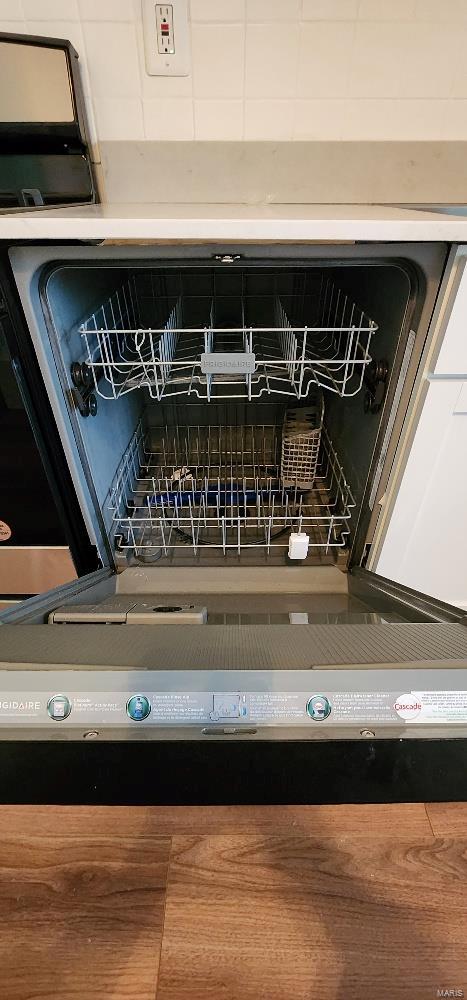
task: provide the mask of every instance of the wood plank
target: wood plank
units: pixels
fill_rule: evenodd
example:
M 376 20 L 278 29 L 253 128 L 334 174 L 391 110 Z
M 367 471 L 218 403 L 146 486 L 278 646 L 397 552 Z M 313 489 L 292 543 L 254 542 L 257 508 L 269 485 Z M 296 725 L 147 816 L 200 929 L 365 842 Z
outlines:
M 88 1000 L 153 1000 L 156 987 L 162 931 L 170 840 L 166 838 L 116 836 L 110 837 L 87 836 L 85 823 L 80 835 L 63 837 L 59 835 L 38 836 L 32 822 L 19 837 L 0 834 L 0 941 L 1 995 L 9 1000 L 75 1000 L 82 997 Z
M 157 1000 L 291 1000 L 360 1000 L 364 996 L 384 1000 L 425 1000 L 443 988 L 467 990 L 467 841 L 437 842 L 430 837 L 419 839 L 399 837 L 373 838 L 369 829 L 367 839 L 343 837 L 341 842 L 309 836 L 175 837 L 173 844 Z
M 20 835 L 26 830 L 43 837 L 59 833 L 61 837 L 77 838 L 84 834 L 102 837 L 109 836 L 130 837 L 159 835 L 167 837 L 168 823 L 163 830 L 151 815 L 152 810 L 147 807 L 55 806 L 47 805 L 16 806 L 0 805 L 0 839 L 4 836 Z
M 371 830 L 371 837 L 396 835 L 416 838 L 431 835 L 431 829 L 423 803 L 405 804 L 311 806 L 237 806 L 193 807 L 104 807 L 0 806 L 0 834 L 20 835 L 24 829 L 33 829 L 44 837 L 59 830 L 61 836 L 78 836 L 83 832 L 104 836 L 118 831 L 121 836 L 131 835 L 214 834 L 294 833 L 305 832 L 319 836 L 337 837 L 348 835 L 367 837 Z
M 441 803 L 426 803 L 426 809 L 435 837 L 467 837 L 467 802 Z

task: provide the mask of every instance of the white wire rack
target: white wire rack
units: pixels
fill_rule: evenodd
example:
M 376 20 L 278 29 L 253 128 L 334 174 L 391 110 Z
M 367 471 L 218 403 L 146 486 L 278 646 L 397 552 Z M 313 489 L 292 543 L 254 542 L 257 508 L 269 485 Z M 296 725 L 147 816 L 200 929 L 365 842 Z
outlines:
M 268 554 L 273 549 L 287 549 L 291 530 L 305 531 L 310 537 L 310 550 L 326 554 L 345 546 L 355 501 L 325 427 L 322 431 L 320 459 L 312 491 L 300 491 L 297 487 L 286 489 L 280 477 L 280 431 L 273 425 L 258 426 L 164 428 L 153 451 L 149 446 L 142 427 L 138 428 L 121 462 L 110 493 L 109 505 L 116 548 L 142 558 L 168 556 L 175 549 L 189 549 L 196 556 L 200 549 L 236 550 L 239 555 L 244 549 L 260 548 Z
M 343 397 L 356 395 L 362 387 L 365 368 L 371 362 L 370 347 L 377 324 L 355 305 L 349 296 L 334 285 L 331 279 L 322 279 L 316 306 L 319 322 L 314 325 L 293 325 L 280 296 L 272 293 L 266 298 L 264 315 L 270 319 L 269 325 L 248 325 L 248 297 L 241 296 L 236 309 L 242 320 L 237 326 L 215 325 L 218 306 L 215 295 L 206 298 L 206 321 L 202 324 L 191 325 L 189 304 L 182 294 L 174 301 L 154 294 L 154 316 L 159 316 L 166 305 L 166 319 L 161 327 L 142 325 L 137 282 L 133 276 L 115 292 L 79 327 L 84 347 L 84 359 L 91 370 L 96 393 L 103 398 L 115 399 L 133 390 L 146 388 L 153 399 L 161 400 L 182 395 L 208 401 L 233 399 L 254 400 L 266 395 L 290 396 L 298 400 L 306 398 L 311 386 L 320 386 Z M 143 311 L 148 315 L 148 299 L 146 294 Z
M 284 486 L 288 487 L 297 485 L 299 489 L 306 490 L 312 489 L 316 473 L 319 458 L 321 434 L 324 411 L 323 394 L 318 390 L 307 402 L 306 406 L 286 409 L 282 433 L 281 464 L 281 477 Z

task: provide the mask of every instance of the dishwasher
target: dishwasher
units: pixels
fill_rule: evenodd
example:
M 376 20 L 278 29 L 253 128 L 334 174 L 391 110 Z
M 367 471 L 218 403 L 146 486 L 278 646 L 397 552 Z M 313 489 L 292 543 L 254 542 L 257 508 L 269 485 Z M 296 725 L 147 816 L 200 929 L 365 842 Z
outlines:
M 366 568 L 391 477 L 449 253 L 447 244 L 269 245 L 27 245 L 10 247 L 4 259 L 4 325 L 13 344 L 19 382 L 68 519 L 78 580 L 25 602 L 0 618 L 0 753 L 3 761 L 0 794 L 2 801 L 169 803 L 398 801 L 466 797 L 467 633 L 463 611 L 376 575 Z

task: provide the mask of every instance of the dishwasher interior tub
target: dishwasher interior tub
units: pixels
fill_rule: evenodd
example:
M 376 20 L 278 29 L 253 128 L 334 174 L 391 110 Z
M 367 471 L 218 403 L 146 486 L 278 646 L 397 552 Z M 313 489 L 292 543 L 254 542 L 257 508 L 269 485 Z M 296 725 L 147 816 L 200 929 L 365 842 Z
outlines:
M 69 264 L 52 267 L 41 288 L 58 373 L 80 444 L 82 461 L 108 547 L 118 568 L 136 564 L 197 565 L 287 565 L 290 531 L 306 533 L 310 539 L 306 561 L 346 565 L 358 539 L 354 561 L 362 558 L 364 533 L 376 500 L 375 445 L 388 416 L 407 345 L 414 345 L 410 327 L 422 291 L 411 266 L 397 261 L 389 263 L 286 265 L 191 265 L 110 267 Z M 283 477 L 284 426 L 291 411 L 299 415 L 312 405 L 320 410 L 312 478 L 304 489 L 300 479 Z

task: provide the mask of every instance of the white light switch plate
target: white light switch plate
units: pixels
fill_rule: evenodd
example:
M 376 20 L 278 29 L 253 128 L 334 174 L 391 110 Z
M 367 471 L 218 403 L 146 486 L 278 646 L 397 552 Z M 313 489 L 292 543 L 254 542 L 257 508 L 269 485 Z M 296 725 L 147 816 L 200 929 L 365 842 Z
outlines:
M 188 0 L 173 0 L 168 4 L 157 4 L 152 0 L 142 0 L 143 32 L 144 38 L 146 71 L 149 75 L 172 76 L 189 76 L 191 66 Z

